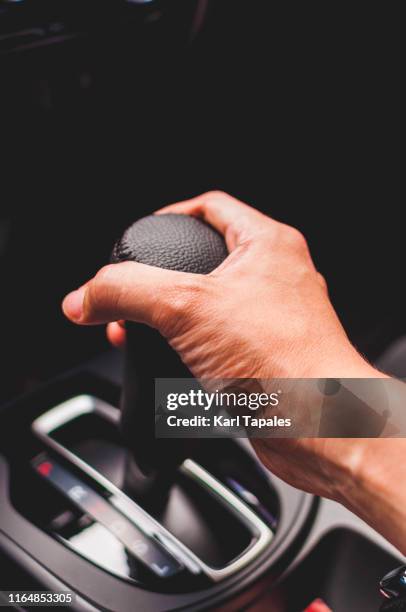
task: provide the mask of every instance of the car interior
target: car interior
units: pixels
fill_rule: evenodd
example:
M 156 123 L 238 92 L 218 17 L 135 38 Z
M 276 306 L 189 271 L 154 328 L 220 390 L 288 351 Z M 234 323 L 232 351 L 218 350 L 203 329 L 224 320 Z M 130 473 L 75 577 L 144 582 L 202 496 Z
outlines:
M 164 205 L 212 190 L 222 190 L 303 231 L 316 265 L 327 280 L 330 297 L 353 344 L 371 362 L 397 377 L 406 374 L 406 324 L 401 247 L 403 243 L 401 153 L 401 21 L 394 8 L 334 5 L 272 5 L 256 0 L 112 0 L 106 2 L 63 0 L 0 0 L 1 157 L 0 230 L 1 311 L 0 460 L 0 591 L 69 591 L 76 595 L 70 609 L 128 611 L 208 610 L 302 612 L 319 597 L 335 612 L 368 612 L 380 609 L 379 579 L 402 562 L 402 554 L 346 508 L 288 485 L 262 466 L 246 439 L 205 440 L 185 446 L 170 467 L 174 441 L 137 440 L 155 467 L 153 482 L 143 482 L 133 458 L 139 449 L 120 427 L 120 397 L 129 389 L 126 352 L 110 347 L 103 326 L 76 327 L 64 317 L 60 305 L 65 294 L 85 282 L 111 259 L 113 246 L 130 224 Z M 130 366 L 142 381 L 149 366 L 164 369 L 166 355 L 163 343 L 146 336 L 135 348 L 138 357 Z M 25 609 L 24 602 L 15 601 L 14 609 Z

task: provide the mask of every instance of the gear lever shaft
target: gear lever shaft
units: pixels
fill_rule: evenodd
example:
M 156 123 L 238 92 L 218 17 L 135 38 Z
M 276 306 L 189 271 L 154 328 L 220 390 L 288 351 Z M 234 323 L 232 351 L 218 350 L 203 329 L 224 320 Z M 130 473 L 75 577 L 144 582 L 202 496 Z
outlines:
M 157 331 L 145 325 L 130 322 L 126 322 L 127 339 L 125 354 L 124 379 L 121 403 L 121 432 L 127 446 L 131 452 L 128 457 L 126 479 L 127 488 L 134 497 L 147 499 L 154 496 L 154 492 L 160 491 L 160 497 L 164 488 L 163 483 L 170 481 L 176 467 L 187 457 L 189 448 L 188 440 L 168 439 L 156 439 L 154 435 L 155 420 L 154 416 L 154 378 L 189 378 L 190 373 L 175 352 Z M 129 227 L 115 246 L 112 255 L 112 262 L 132 261 L 167 269 L 206 275 L 220 265 L 227 255 L 226 245 L 221 235 L 201 220 L 186 215 L 166 214 L 142 218 Z

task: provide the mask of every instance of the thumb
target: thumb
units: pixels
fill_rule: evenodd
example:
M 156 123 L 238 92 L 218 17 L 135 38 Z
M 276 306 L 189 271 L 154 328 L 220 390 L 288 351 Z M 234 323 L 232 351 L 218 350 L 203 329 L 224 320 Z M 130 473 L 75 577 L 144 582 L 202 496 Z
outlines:
M 200 275 L 168 270 L 133 262 L 124 262 L 105 266 L 86 284 L 66 296 L 62 305 L 63 312 L 73 322 L 82 325 L 93 325 L 123 319 L 144 323 L 156 328 L 165 335 L 171 331 L 171 326 L 181 322 L 188 316 L 202 292 L 207 280 L 204 276 Z

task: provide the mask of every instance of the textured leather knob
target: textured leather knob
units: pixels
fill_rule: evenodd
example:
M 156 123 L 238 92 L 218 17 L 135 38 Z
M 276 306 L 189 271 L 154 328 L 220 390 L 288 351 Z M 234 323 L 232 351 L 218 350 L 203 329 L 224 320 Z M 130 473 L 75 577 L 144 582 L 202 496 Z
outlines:
M 163 480 L 169 481 L 176 468 L 190 452 L 190 441 L 173 439 L 155 439 L 154 398 L 154 378 L 180 378 L 189 377 L 190 373 L 178 356 L 158 332 L 144 325 L 126 322 L 127 334 L 124 379 L 121 402 L 121 433 L 135 460 L 129 460 L 126 476 L 126 486 L 133 496 L 146 502 L 147 495 L 162 498 L 164 489 Z M 199 219 L 184 215 L 167 214 L 151 216 L 140 219 L 127 229 L 114 248 L 111 262 L 133 261 L 157 267 L 190 273 L 207 274 L 220 265 L 228 254 L 223 237 L 209 225 Z
M 207 274 L 220 265 L 227 255 L 227 250 L 223 237 L 209 225 L 198 219 L 185 215 L 168 214 L 164 215 L 151 215 L 137 221 L 125 231 L 122 237 L 115 245 L 112 257 L 113 262 L 128 261 L 133 261 L 162 268 L 192 273 Z

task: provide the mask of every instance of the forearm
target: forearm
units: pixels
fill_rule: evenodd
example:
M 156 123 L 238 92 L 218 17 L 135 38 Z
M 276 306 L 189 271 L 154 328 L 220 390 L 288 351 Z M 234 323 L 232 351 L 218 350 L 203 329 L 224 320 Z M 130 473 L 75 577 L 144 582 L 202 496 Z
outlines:
M 365 521 L 388 540 L 404 554 L 406 554 L 406 438 L 376 438 L 354 439 L 349 454 L 337 452 L 332 459 L 337 485 L 334 489 L 334 498 Z M 388 379 L 385 385 L 390 410 L 393 415 L 400 414 L 406 403 L 406 385 L 402 382 L 391 378 L 364 362 L 357 365 L 351 376 L 358 378 Z M 340 449 L 339 444 L 334 450 Z
M 404 554 L 406 553 L 406 439 L 401 438 L 369 439 L 353 441 L 356 446 L 359 459 L 357 468 L 353 466 L 352 472 L 345 475 L 345 481 L 338 496 L 339 501 L 380 533 Z

